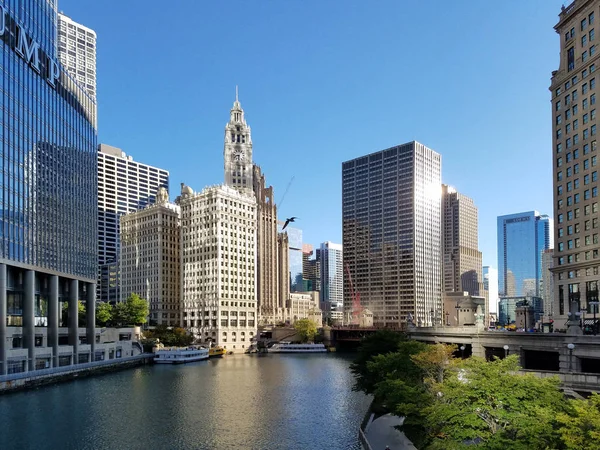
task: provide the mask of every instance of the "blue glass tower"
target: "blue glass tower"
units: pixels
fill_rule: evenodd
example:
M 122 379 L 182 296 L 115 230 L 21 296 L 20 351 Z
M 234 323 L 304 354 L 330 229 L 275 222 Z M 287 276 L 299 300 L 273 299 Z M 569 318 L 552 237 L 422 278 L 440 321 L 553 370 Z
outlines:
M 0 373 L 30 371 L 42 368 L 94 360 L 95 342 L 94 311 L 97 264 L 97 179 L 95 106 L 93 100 L 63 69 L 57 61 L 57 6 L 55 0 L 0 0 L 0 162 L 1 168 L 0 191 Z M 85 337 L 79 336 L 78 300 L 87 304 L 87 332 Z M 9 346 L 6 339 L 15 333 L 23 337 Z M 26 358 L 20 360 L 21 348 L 28 350 Z M 35 348 L 49 347 L 43 356 Z M 59 359 L 59 340 L 62 346 Z
M 551 248 L 552 230 L 552 221 L 547 215 L 541 215 L 536 211 L 527 212 L 502 216 L 498 216 L 498 292 L 500 297 L 541 296 L 540 284 L 542 279 L 542 253 L 547 249 Z

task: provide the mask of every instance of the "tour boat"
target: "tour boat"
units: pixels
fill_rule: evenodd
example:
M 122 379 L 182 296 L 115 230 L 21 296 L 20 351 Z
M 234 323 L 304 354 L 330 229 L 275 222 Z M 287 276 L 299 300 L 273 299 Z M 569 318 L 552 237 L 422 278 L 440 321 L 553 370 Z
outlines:
M 226 354 L 226 350 L 222 347 L 218 346 L 214 346 L 209 349 L 209 357 L 213 358 L 214 357 L 222 357 Z
M 281 342 L 275 344 L 267 350 L 270 353 L 321 353 L 328 352 L 324 344 L 320 343 L 294 344 L 286 342 Z
M 176 347 L 164 348 L 156 351 L 154 361 L 155 363 L 168 364 L 178 364 L 204 360 L 209 358 L 209 349 L 199 346 L 190 346 L 188 347 Z

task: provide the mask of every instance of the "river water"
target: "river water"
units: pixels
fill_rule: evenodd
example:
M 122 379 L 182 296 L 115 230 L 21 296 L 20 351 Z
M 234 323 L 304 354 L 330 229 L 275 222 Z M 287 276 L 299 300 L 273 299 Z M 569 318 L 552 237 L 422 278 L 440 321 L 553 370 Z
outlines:
M 353 379 L 348 367 L 351 359 L 339 354 L 307 355 L 235 355 L 184 365 L 153 365 L 6 395 L 0 397 L 0 449 L 243 449 L 360 449 L 357 439 L 358 427 L 369 405 L 370 397 L 351 391 Z

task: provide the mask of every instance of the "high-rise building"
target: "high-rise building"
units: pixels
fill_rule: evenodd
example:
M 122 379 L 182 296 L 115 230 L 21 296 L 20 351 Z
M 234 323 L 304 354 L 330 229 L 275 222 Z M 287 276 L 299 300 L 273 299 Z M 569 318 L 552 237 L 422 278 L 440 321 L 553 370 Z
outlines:
M 97 236 L 96 123 L 94 103 L 69 74 L 62 70 L 56 55 L 57 41 L 56 2 L 42 1 L 24 3 L 13 0 L 6 0 L 0 3 L 1 35 L 0 81 L 4 113 L 0 115 L 2 180 L 0 184 L 0 285 L 0 375 L 94 361 L 96 356 L 95 309 L 95 296 L 97 269 Z M 87 328 L 81 336 L 78 325 L 78 306 L 79 300 L 87 306 Z
M 120 216 L 142 209 L 154 202 L 158 189 L 162 187 L 168 190 L 169 184 L 169 172 L 165 170 L 134 161 L 132 157 L 125 154 L 121 149 L 104 144 L 99 144 L 97 155 L 98 179 L 98 264 L 99 270 L 98 291 L 98 300 L 105 302 L 117 302 L 121 297 L 119 290 L 120 281 L 119 256 L 120 234 Z
M 483 280 L 484 290 L 487 296 L 487 301 L 489 306 L 489 310 L 490 314 L 496 314 L 498 311 L 498 270 L 489 266 L 483 266 Z
M 183 324 L 202 342 L 213 342 L 235 352 L 242 352 L 249 347 L 257 329 L 257 294 L 256 290 L 257 244 L 257 199 L 253 190 L 253 172 L 251 135 L 236 93 L 236 99 L 230 112 L 230 120 L 225 127 L 224 164 L 225 185 L 204 188 L 201 193 L 194 193 L 190 187 L 182 185 L 180 198 L 182 229 L 182 298 Z
M 312 244 L 303 244 L 303 277 L 306 284 L 306 288 L 305 291 L 321 291 L 321 282 L 320 277 L 321 272 L 320 249 L 315 250 L 314 252 Z
M 60 61 L 63 66 L 69 73 L 91 97 L 94 102 L 96 102 L 96 35 L 95 31 L 74 21 L 69 17 L 60 12 L 58 16 L 58 56 Z
M 180 207 L 169 202 L 169 197 L 166 188 L 160 187 L 157 194 L 157 199 L 155 204 L 121 217 L 120 250 L 121 285 L 120 291 L 122 302 L 132 293 L 137 294 L 149 302 L 149 325 L 181 326 L 180 307 L 180 287 L 181 283 L 180 266 Z
M 545 215 L 541 215 L 536 211 L 499 216 L 497 220 L 498 228 L 498 288 L 500 297 L 521 297 L 526 296 L 541 297 L 542 263 L 542 255 L 545 250 L 552 247 L 552 219 Z
M 285 230 L 281 230 L 285 222 L 279 221 L 278 226 L 280 233 L 286 233 L 288 236 L 288 242 L 289 254 L 288 258 L 289 264 L 289 280 L 288 280 L 290 292 L 303 292 L 305 289 L 305 285 L 303 275 L 303 241 L 302 243 L 303 237 L 302 230 L 294 227 L 287 226 Z
M 325 315 L 331 317 L 332 312 L 344 313 L 343 271 L 343 245 L 327 241 L 320 245 L 321 277 L 320 303 L 325 307 L 324 311 Z
M 554 266 L 554 249 L 548 249 L 543 252 L 542 259 L 542 295 L 544 307 L 544 315 L 549 318 L 554 317 L 554 276 L 551 270 Z
M 550 89 L 552 98 L 554 216 L 556 224 L 554 254 L 554 264 L 555 302 L 553 312 L 556 327 L 563 328 L 568 312 L 574 313 L 581 309 L 591 310 L 589 303 L 598 300 L 598 290 L 600 258 L 598 177 L 597 120 L 596 113 L 597 99 L 600 95 L 599 80 L 596 71 L 600 65 L 597 39 L 595 39 L 595 30 L 600 19 L 600 0 L 575 0 L 567 7 L 561 9 L 558 24 L 554 27 L 560 38 L 560 62 L 558 70 L 553 71 Z
M 405 326 L 410 314 L 416 325 L 428 325 L 441 320 L 442 308 L 442 238 L 441 215 L 441 155 L 414 141 L 342 163 L 342 198 L 344 267 L 344 305 L 351 310 L 355 298 L 372 312 L 375 326 Z
M 257 301 L 259 322 L 263 324 L 275 324 L 284 320 L 285 316 L 284 310 L 287 298 L 279 298 L 281 291 L 279 287 L 280 277 L 278 272 L 282 269 L 286 275 L 289 270 L 280 264 L 278 247 L 277 212 L 272 186 L 266 187 L 265 177 L 259 166 L 253 165 L 253 177 L 254 193 L 257 204 L 257 270 Z
M 452 186 L 442 185 L 442 205 L 444 276 L 444 292 L 466 292 L 476 296 L 483 295 L 481 278 L 482 272 L 482 255 L 478 248 L 478 211 L 472 199 L 456 191 Z M 487 305 L 485 310 L 489 311 Z

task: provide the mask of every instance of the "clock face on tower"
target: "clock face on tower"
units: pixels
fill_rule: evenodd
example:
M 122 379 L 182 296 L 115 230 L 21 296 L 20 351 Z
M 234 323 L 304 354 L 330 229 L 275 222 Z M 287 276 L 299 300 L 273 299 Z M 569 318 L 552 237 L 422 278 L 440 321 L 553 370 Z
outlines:
M 239 162 L 243 161 L 244 157 L 244 153 L 242 149 L 239 147 L 238 147 L 234 149 L 233 153 L 233 157 L 234 161 L 238 161 Z

